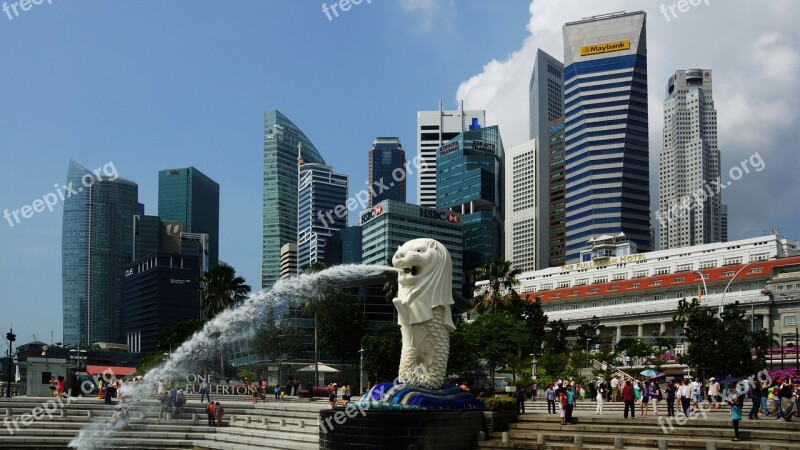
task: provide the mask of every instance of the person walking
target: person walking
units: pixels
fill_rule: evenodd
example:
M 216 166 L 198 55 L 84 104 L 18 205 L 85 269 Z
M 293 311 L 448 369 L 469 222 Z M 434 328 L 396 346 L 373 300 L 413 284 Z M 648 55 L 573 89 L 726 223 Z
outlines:
M 567 389 L 567 407 L 565 416 L 565 420 L 568 425 L 572 425 L 572 417 L 577 397 L 577 393 L 575 392 L 573 384 L 570 384 Z
M 562 388 L 558 389 L 558 397 L 560 408 L 560 425 L 567 425 L 566 419 L 567 401 L 566 388 Z
M 631 418 L 635 418 L 635 408 L 634 401 L 635 399 L 633 387 L 631 381 L 627 381 L 623 387 L 621 396 L 624 403 L 624 418 L 628 418 L 628 412 L 630 409 Z
M 699 405 L 702 399 L 702 388 L 703 388 L 701 380 L 698 376 L 691 384 L 692 394 L 692 400 L 693 398 L 695 408 L 699 408 Z
M 204 402 L 204 399 L 210 402 L 210 388 L 209 383 L 205 380 L 204 379 L 200 386 L 201 400 L 201 402 Z
M 735 436 L 732 441 L 736 442 L 740 441 L 739 424 L 742 417 L 742 406 L 744 402 L 744 396 L 740 394 L 739 395 L 735 395 L 727 399 L 726 402 L 730 405 L 731 409 L 732 426 L 734 430 Z M 736 383 L 730 383 L 729 388 L 732 392 L 736 392 Z
M 666 391 L 667 413 L 667 417 L 675 417 L 675 408 L 676 394 L 678 390 L 673 380 L 669 381 L 665 390 Z
M 215 406 L 214 402 L 209 401 L 209 402 L 206 408 L 207 415 L 208 421 L 208 426 L 210 427 L 214 427 L 215 425 Z
M 556 408 L 555 404 L 556 394 L 553 383 L 551 383 L 545 393 L 547 403 L 548 407 L 548 414 L 556 414 Z
M 280 396 L 281 391 L 281 387 L 278 385 L 276 385 L 274 389 L 274 392 L 275 400 L 278 400 Z
M 662 398 L 662 392 L 657 382 L 658 381 L 653 380 L 651 384 L 650 395 L 650 402 L 652 405 L 653 412 L 653 416 L 658 416 L 658 403 Z
M 597 403 L 596 410 L 596 415 L 603 415 L 604 400 L 606 393 L 605 383 L 601 382 L 597 390 L 596 399 Z
M 720 386 L 715 377 L 710 377 L 708 385 L 708 401 L 713 405 L 712 409 L 716 410 L 720 409 L 720 403 L 722 399 L 720 395 Z

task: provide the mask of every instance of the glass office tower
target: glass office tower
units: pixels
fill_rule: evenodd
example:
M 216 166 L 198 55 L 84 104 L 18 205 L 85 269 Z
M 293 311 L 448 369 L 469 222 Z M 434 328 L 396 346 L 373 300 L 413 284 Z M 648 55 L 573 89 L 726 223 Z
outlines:
M 74 161 L 70 160 L 66 181 L 78 192 L 65 198 L 62 228 L 62 264 L 63 340 L 64 345 L 77 344 L 86 345 L 98 342 L 123 343 L 121 323 L 122 284 L 123 269 L 131 260 L 133 249 L 133 217 L 139 213 L 138 192 L 137 184 L 121 178 L 96 180 L 91 172 Z
M 304 164 L 299 167 L 298 202 L 297 259 L 298 274 L 305 266 L 318 262 L 325 263 L 325 255 L 326 239 L 347 225 L 347 209 L 343 206 L 347 203 L 348 185 L 348 179 L 346 175 L 334 172 L 330 166 L 319 164 Z
M 158 207 L 158 217 L 163 221 L 175 221 L 184 225 L 184 231 L 190 233 L 201 233 L 208 234 L 210 247 L 208 258 L 209 266 L 214 266 L 218 263 L 219 239 L 219 184 L 193 167 L 178 169 L 163 170 L 159 172 Z
M 270 110 L 265 112 L 264 135 L 263 219 L 262 248 L 262 270 L 261 283 L 263 288 L 271 287 L 280 277 L 280 266 L 281 248 L 284 244 L 297 242 L 298 192 L 298 145 L 302 144 L 301 154 L 304 162 L 324 164 L 324 160 L 311 142 L 301 130 L 285 116 L 277 110 Z
M 576 262 L 585 242 L 592 237 L 606 234 L 616 235 L 622 232 L 637 245 L 640 252 L 651 251 L 649 171 L 647 61 L 645 12 L 615 13 L 568 23 L 563 26 L 565 55 L 564 68 L 566 199 L 566 262 Z
M 368 153 L 369 187 L 369 206 L 373 206 L 385 199 L 397 200 L 402 202 L 406 202 L 406 154 L 398 137 L 377 137 Z

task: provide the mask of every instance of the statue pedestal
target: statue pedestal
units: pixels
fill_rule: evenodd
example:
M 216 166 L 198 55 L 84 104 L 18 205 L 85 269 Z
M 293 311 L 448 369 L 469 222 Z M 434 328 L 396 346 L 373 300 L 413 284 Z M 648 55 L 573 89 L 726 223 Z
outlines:
M 358 410 L 355 414 L 343 415 L 342 408 L 334 410 L 325 410 L 320 412 L 320 423 L 319 446 L 320 450 L 346 450 L 356 449 L 365 450 L 386 449 L 409 450 L 463 450 L 477 447 L 479 434 L 483 428 L 483 412 L 474 410 L 391 410 L 369 409 Z

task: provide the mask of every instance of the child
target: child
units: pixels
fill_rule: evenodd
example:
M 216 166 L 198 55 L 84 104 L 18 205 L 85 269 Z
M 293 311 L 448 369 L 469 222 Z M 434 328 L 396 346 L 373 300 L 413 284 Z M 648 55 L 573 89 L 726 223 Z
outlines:
M 736 442 L 740 441 L 739 424 L 742 417 L 742 407 L 744 400 L 744 395 L 735 395 L 725 400 L 731 407 L 731 413 L 732 423 L 735 435 L 735 438 L 731 441 Z M 736 383 L 729 383 L 729 391 L 736 393 Z

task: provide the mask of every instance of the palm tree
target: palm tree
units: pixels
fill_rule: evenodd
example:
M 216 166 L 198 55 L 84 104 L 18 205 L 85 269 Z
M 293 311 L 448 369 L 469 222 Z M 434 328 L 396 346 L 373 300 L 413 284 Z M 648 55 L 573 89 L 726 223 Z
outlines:
M 246 284 L 244 278 L 236 275 L 235 268 L 225 263 L 219 263 L 213 267 L 198 280 L 200 287 L 196 290 L 201 297 L 201 309 L 204 319 L 210 320 L 223 311 L 240 303 L 245 299 L 252 289 Z M 224 349 L 220 348 L 221 378 L 225 378 Z
M 497 312 L 507 306 L 511 306 L 513 301 L 512 297 L 517 295 L 514 286 L 519 284 L 518 276 L 523 272 L 517 268 L 512 268 L 512 262 L 501 258 L 493 258 L 485 261 L 471 273 L 476 281 L 488 281 L 488 284 L 475 287 L 473 303 L 479 313 L 493 312 Z
M 201 307 L 203 316 L 206 320 L 210 320 L 224 310 L 240 303 L 245 299 L 251 290 L 250 286 L 246 284 L 244 278 L 236 275 L 235 269 L 231 266 L 225 263 L 219 263 L 213 267 L 198 280 L 200 285 L 197 291 L 201 297 Z

